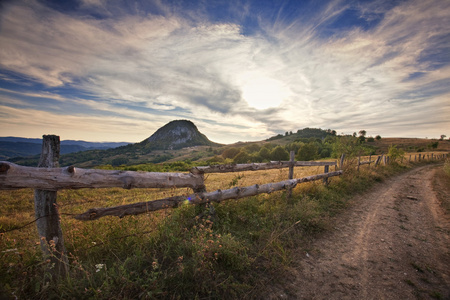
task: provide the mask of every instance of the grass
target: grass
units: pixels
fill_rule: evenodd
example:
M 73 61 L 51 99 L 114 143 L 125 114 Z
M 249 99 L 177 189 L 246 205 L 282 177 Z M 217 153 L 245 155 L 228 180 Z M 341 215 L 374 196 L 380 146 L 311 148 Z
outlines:
M 46 271 L 49 267 L 42 260 L 35 223 L 18 230 L 5 231 L 23 226 L 34 219 L 33 190 L 1 191 L 0 196 L 0 259 L 0 292 L 12 298 L 55 299 L 185 299 L 262 298 L 270 292 L 270 285 L 285 279 L 286 268 L 292 263 L 294 251 L 298 251 L 304 241 L 332 227 L 331 218 L 347 207 L 349 198 L 354 194 L 363 192 L 375 182 L 384 180 L 393 174 L 404 171 L 408 166 L 397 164 L 375 168 L 362 165 L 359 173 L 349 166 L 341 178 L 332 178 L 328 188 L 320 182 L 302 184 L 295 188 L 291 199 L 286 199 L 284 191 L 216 204 L 213 210 L 207 206 L 184 205 L 177 209 L 171 209 L 123 218 L 107 217 L 94 221 L 84 222 L 73 219 L 71 215 L 80 213 L 90 208 L 117 205 L 157 199 L 175 195 L 192 193 L 186 189 L 169 190 L 151 189 L 124 190 L 120 189 L 97 189 L 67 190 L 58 192 L 58 201 L 70 269 L 68 277 L 49 280 Z M 234 185 L 243 186 L 285 180 L 288 175 L 286 170 L 279 170 L 218 174 L 210 174 L 205 181 L 208 191 L 227 188 Z M 295 168 L 294 177 L 301 177 L 323 172 L 323 167 Z M 209 217 L 203 218 L 198 217 L 202 212 Z

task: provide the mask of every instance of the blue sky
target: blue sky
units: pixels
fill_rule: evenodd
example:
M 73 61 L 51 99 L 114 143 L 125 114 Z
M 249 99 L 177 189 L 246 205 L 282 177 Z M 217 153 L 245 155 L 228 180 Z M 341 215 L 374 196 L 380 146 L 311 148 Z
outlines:
M 390 1 L 347 1 L 193 0 L 84 0 L 62 1 L 13 0 L 0 2 L 0 136 L 40 137 L 44 134 L 58 134 L 63 139 L 78 139 L 90 141 L 142 141 L 171 120 L 189 119 L 213 141 L 224 143 L 265 139 L 276 134 L 308 127 L 333 129 L 340 133 L 351 133 L 365 129 L 368 135 L 391 137 L 422 137 L 437 138 L 442 134 L 450 135 L 450 0 Z

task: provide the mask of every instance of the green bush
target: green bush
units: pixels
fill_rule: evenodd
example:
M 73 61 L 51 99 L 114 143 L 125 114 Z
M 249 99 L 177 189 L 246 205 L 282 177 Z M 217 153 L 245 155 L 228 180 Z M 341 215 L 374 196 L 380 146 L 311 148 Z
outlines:
M 289 154 L 283 147 L 279 146 L 277 146 L 271 151 L 270 156 L 271 160 L 276 161 L 285 161 L 289 160 Z
M 316 159 L 319 155 L 319 145 L 315 142 L 310 142 L 301 146 L 297 153 L 296 158 L 297 160 L 302 161 L 307 161 Z

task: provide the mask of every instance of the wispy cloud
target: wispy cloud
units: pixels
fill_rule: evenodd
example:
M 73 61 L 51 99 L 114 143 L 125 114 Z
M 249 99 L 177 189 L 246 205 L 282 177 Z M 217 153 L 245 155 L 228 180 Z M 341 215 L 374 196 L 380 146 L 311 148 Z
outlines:
M 141 140 L 172 119 L 191 118 L 209 138 L 222 142 L 263 139 L 277 133 L 307 127 L 333 128 L 338 131 L 351 132 L 364 129 L 375 134 L 404 136 L 416 134 L 405 124 L 413 124 L 424 135 L 429 135 L 434 125 L 450 129 L 448 117 L 450 106 L 448 43 L 450 2 L 446 1 L 405 1 L 396 6 L 387 1 L 350 4 L 344 1 L 329 1 L 317 6 L 304 6 L 295 8 L 288 2 L 271 10 L 255 10 L 251 3 L 238 2 L 222 8 L 222 14 L 211 11 L 213 4 L 196 3 L 193 9 L 164 4 L 160 1 L 148 2 L 146 7 L 112 6 L 101 0 L 84 0 L 76 13 L 63 12 L 32 0 L 11 2 L 1 14 L 0 49 L 0 69 L 26 76 L 44 87 L 42 91 L 6 86 L 0 90 L 0 104 L 10 108 L 9 115 L 20 113 L 1 97 L 7 93 L 24 103 L 30 97 L 58 100 L 71 99 L 60 108 L 74 108 L 66 112 L 65 119 L 73 115 L 77 120 L 88 110 L 92 111 L 86 121 L 97 127 L 97 119 L 122 120 L 108 124 L 117 128 L 115 141 L 129 138 L 119 126 L 131 126 L 136 134 L 133 141 Z M 351 15 L 355 22 L 343 26 L 339 18 Z M 29 113 L 52 111 L 46 107 L 34 108 Z M 66 96 L 67 88 L 80 94 Z M 4 82 L 12 78 L 2 73 Z M 264 100 L 267 95 L 273 95 L 273 99 Z M 2 122 L 11 122 L 9 118 L 2 118 Z M 78 113 L 75 108 L 77 103 L 81 109 Z

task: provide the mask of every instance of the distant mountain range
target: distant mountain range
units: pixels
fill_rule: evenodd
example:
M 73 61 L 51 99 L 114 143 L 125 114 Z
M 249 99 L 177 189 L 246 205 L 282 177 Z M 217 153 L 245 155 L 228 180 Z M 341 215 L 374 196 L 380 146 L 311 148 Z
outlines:
M 26 157 L 41 154 L 42 139 L 32 138 L 10 137 L 0 137 L 0 160 L 7 160 L 16 157 Z M 90 142 L 74 140 L 62 140 L 61 145 L 60 154 L 66 154 L 83 151 L 92 150 L 103 150 L 127 145 L 130 143 L 122 142 Z

